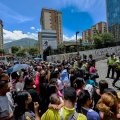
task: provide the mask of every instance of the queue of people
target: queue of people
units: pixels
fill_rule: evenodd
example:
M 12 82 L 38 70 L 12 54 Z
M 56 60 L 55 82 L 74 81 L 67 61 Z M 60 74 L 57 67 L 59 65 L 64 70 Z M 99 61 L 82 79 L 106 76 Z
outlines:
M 0 71 L 0 120 L 120 120 L 120 92 L 117 92 L 111 88 L 106 80 L 102 80 L 97 84 L 97 79 L 99 76 L 96 67 L 96 61 L 91 57 L 88 59 L 81 59 L 80 57 L 76 57 L 71 59 L 62 61 L 63 62 L 57 61 L 52 63 L 43 61 L 39 62 L 30 61 L 28 68 L 13 72 L 14 73 L 8 74 L 1 66 Z M 114 61 L 112 55 L 109 61 L 108 59 L 108 78 L 111 69 L 111 65 Z

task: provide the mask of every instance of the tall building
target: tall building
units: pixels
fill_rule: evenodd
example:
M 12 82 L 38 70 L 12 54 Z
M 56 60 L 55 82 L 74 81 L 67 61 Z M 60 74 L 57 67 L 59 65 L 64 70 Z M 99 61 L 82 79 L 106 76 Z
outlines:
M 116 42 L 120 41 L 120 0 L 106 0 L 106 9 L 107 15 L 108 29 L 110 33 L 112 33 L 115 39 L 115 43 Z
M 41 19 L 40 19 L 42 30 L 49 30 L 50 33 L 50 29 L 52 31 L 56 31 L 57 41 L 57 45 L 61 44 L 63 40 L 62 25 L 62 13 L 58 11 L 50 9 L 42 9 L 41 15 Z
M 86 41 L 90 43 L 93 43 L 93 38 L 94 34 L 98 33 L 96 32 L 100 33 L 104 33 L 107 32 L 107 23 L 105 22 L 100 22 L 96 24 L 91 27 L 90 29 L 83 31 L 82 36 L 83 42 L 87 42 Z
M 91 42 L 92 38 L 92 30 L 91 29 L 87 29 L 89 30 L 84 30 L 86 31 L 82 32 L 82 36 L 83 42 Z
M 0 49 L 3 49 L 3 24 L 1 19 L 0 22 Z

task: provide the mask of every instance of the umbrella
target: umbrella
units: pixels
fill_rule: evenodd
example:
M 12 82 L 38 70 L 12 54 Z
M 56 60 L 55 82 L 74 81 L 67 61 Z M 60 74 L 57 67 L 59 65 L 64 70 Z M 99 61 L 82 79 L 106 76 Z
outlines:
M 17 64 L 11 67 L 7 70 L 7 73 L 12 73 L 18 71 L 22 69 L 24 69 L 30 66 L 26 64 Z

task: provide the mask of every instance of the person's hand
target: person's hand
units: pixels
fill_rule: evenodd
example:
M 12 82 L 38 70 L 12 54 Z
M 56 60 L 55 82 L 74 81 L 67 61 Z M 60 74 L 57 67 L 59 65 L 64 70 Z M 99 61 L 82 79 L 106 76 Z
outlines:
M 58 109 L 58 105 L 50 104 L 49 103 L 49 108 L 52 108 L 57 110 Z
M 37 103 L 39 102 L 34 102 L 34 110 L 37 111 L 38 111 L 39 104 Z
M 60 104 L 59 106 L 58 104 L 57 109 L 60 110 L 62 106 Z

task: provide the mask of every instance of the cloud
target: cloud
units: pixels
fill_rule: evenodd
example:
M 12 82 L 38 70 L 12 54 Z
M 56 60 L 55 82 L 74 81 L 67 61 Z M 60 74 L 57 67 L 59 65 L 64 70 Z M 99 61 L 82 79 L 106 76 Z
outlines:
M 14 22 L 14 21 L 18 23 L 24 23 L 22 22 L 32 21 L 33 19 L 34 18 L 27 17 L 20 14 L 10 8 L 5 5 L 1 3 L 0 4 L 0 18 L 8 19 L 6 20 L 10 22 Z
M 3 29 L 3 31 L 4 43 L 10 42 L 24 38 L 29 38 L 33 39 L 38 40 L 38 34 L 34 33 L 29 33 L 31 32 L 25 33 L 23 31 L 17 30 L 11 31 Z
M 74 36 L 69 37 L 65 35 L 63 35 L 63 41 L 76 41 L 76 35 L 72 35 Z M 80 39 L 82 37 L 78 35 L 77 38 L 78 39 Z
M 30 27 L 31 30 L 35 30 L 35 27 Z

